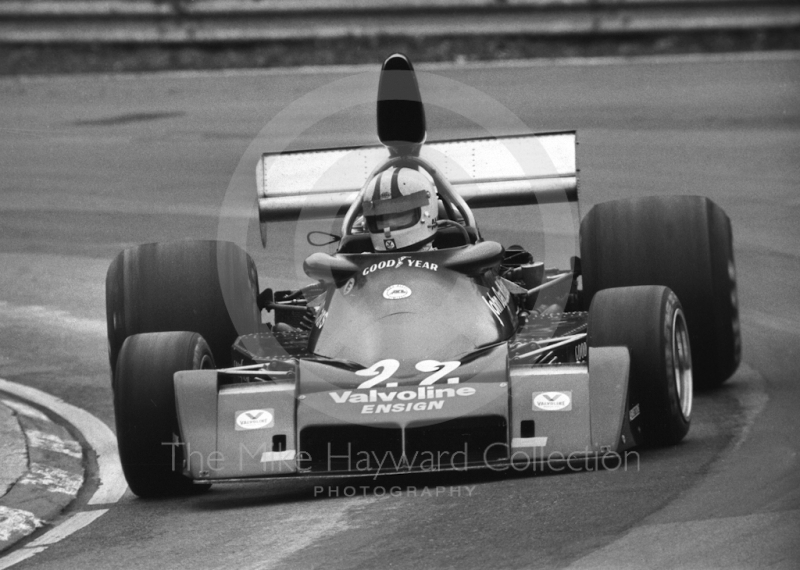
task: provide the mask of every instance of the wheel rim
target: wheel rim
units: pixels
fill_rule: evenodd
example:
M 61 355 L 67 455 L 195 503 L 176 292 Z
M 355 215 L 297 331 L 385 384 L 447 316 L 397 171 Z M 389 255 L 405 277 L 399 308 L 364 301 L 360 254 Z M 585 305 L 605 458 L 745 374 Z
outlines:
M 692 408 L 693 390 L 692 364 L 688 332 L 682 310 L 678 310 L 674 312 L 672 332 L 672 353 L 673 375 L 681 411 L 685 420 L 689 420 Z

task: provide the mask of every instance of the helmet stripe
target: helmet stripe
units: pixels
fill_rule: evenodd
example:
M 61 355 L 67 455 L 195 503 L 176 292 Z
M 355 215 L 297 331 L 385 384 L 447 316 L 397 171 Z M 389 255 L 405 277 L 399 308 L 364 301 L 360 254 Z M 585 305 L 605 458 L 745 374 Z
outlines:
M 376 201 L 380 199 L 381 193 L 381 185 L 383 176 L 385 171 L 379 174 L 374 180 L 375 186 L 372 195 L 372 201 Z
M 397 198 L 401 198 L 403 195 L 399 188 L 399 184 L 398 179 L 401 168 L 396 168 L 392 174 L 391 185 L 391 196 L 393 199 Z

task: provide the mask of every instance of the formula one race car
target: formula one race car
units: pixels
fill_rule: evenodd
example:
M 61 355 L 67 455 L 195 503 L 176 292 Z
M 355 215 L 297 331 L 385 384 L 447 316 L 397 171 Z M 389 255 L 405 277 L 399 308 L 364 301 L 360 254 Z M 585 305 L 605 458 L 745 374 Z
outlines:
M 142 498 L 207 489 L 211 483 L 283 476 L 358 475 L 491 468 L 609 456 L 639 445 L 674 445 L 688 433 L 694 387 L 712 387 L 726 380 L 738 366 L 740 347 L 731 226 L 727 215 L 709 199 L 693 196 L 645 197 L 596 205 L 580 223 L 580 252 L 561 267 L 547 267 L 526 249 L 483 239 L 473 208 L 578 206 L 574 132 L 426 143 L 425 117 L 415 73 L 408 59 L 396 53 L 384 62 L 378 91 L 377 122 L 381 146 L 263 154 L 257 169 L 261 226 L 277 220 L 342 217 L 334 251 L 312 253 L 303 264 L 309 283 L 295 290 L 260 290 L 254 260 L 231 242 L 199 241 L 148 244 L 122 251 L 111 264 L 106 281 L 109 346 L 120 457 L 131 490 Z

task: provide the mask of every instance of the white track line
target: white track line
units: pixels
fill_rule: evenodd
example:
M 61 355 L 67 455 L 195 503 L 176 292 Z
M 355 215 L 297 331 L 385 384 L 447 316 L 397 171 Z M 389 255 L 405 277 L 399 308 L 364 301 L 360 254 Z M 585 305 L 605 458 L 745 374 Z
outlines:
M 34 548 L 52 545 L 56 543 L 88 525 L 108 511 L 108 509 L 99 509 L 95 510 L 79 512 L 72 515 L 66 520 L 50 531 L 25 546 L 27 548 Z
M 0 402 L 6 406 L 14 410 L 17 414 L 41 421 L 50 422 L 50 418 L 38 410 L 23 403 L 6 399 L 2 399 Z
M 98 468 L 99 487 L 87 503 L 90 505 L 105 505 L 117 502 L 128 489 L 120 465 L 115 434 L 104 423 L 91 414 L 56 397 L 31 387 L 0 379 L 0 390 L 41 406 L 51 411 L 65 420 L 79 431 L 88 444 L 96 452 Z M 47 548 L 86 526 L 107 512 L 108 508 L 74 513 L 60 524 L 27 545 L 14 551 L 0 559 L 0 570 L 4 570 L 43 551 Z
M 588 67 L 639 64 L 681 64 L 749 62 L 790 61 L 800 60 L 800 49 L 775 51 L 686 54 L 666 54 L 627 56 L 567 57 L 452 62 L 423 62 L 413 65 L 417 71 L 438 72 L 465 70 L 533 68 L 537 67 L 580 66 Z M 213 70 L 172 70 L 147 72 L 89 73 L 18 76 L 10 78 L 0 78 L 0 82 L 27 83 L 40 83 L 56 81 L 117 80 L 137 80 L 154 77 L 177 79 L 206 79 L 218 77 L 262 77 L 296 75 L 321 75 L 352 74 L 380 71 L 379 63 L 343 65 L 315 65 L 292 67 L 254 68 Z
M 31 548 L 21 549 L 14 551 L 0 559 L 0 570 L 5 570 L 46 550 L 46 547 L 38 547 L 36 548 Z
M 108 426 L 93 415 L 56 397 L 36 389 L 2 379 L 0 379 L 0 391 L 4 391 L 44 407 L 63 418 L 77 429 L 97 455 L 100 485 L 90 500 L 89 505 L 99 505 L 117 502 L 125 492 L 127 487 L 119 461 L 116 438 Z

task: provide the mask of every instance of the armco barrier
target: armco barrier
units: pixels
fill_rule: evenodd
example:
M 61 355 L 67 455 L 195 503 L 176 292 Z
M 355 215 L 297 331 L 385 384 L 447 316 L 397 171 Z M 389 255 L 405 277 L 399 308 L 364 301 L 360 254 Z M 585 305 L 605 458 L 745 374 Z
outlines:
M 800 26 L 800 1 L 793 0 L 305 0 L 0 0 L 0 43 L 175 43 L 242 42 L 359 37 L 413 37 L 490 35 L 586 35 L 784 28 Z

